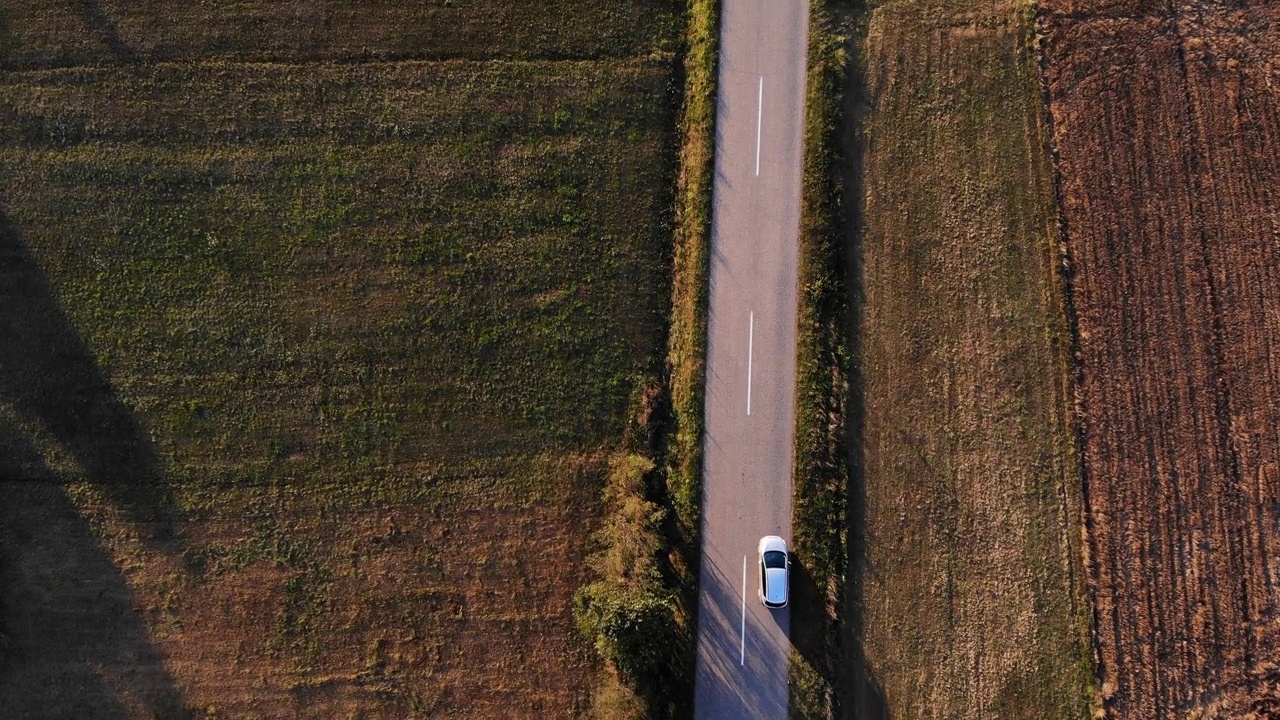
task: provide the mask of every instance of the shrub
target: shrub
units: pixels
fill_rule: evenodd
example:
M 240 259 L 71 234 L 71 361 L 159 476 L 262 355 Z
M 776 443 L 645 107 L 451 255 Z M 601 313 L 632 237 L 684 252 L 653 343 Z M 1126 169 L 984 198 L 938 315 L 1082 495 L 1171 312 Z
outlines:
M 599 581 L 585 587 L 575 597 L 575 611 L 581 627 L 590 636 L 594 637 L 598 652 L 615 667 L 623 679 L 632 684 L 643 697 L 653 678 L 665 669 L 668 655 L 672 609 L 670 601 L 653 592 L 637 591 Z
M 609 703 L 596 702 L 597 717 L 618 717 L 616 704 L 633 695 L 636 712 L 625 717 L 654 717 L 660 715 L 672 683 L 673 657 L 684 651 L 684 643 L 677 633 L 675 593 L 664 584 L 663 562 L 668 549 L 661 530 L 667 512 L 648 497 L 655 463 L 643 455 L 622 452 L 613 458 L 605 490 L 606 518 L 598 536 L 602 549 L 590 560 L 597 580 L 576 592 L 574 608 L 577 623 L 611 669 L 611 677 L 596 695 L 600 699 L 610 683 L 623 686 L 609 690 Z

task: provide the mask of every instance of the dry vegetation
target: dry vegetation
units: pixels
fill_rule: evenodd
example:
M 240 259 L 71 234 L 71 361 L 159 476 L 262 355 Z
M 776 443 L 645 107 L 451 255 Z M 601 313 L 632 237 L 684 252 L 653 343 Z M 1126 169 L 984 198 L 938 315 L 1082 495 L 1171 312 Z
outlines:
M 538 0 L 534 2 L 504 2 L 500 0 L 281 0 L 270 2 L 151 0 L 53 0 L 37 3 L 20 0 L 0 0 L 0 46 L 6 67 L 56 66 L 139 61 L 209 60 L 214 59 L 295 62 L 302 60 L 437 59 L 599 59 L 643 56 L 675 45 L 676 3 L 666 0 Z
M 1083 718 L 1091 712 L 1093 678 L 1080 557 L 1080 498 L 1067 404 L 1067 332 L 1056 262 L 1058 230 L 1040 90 L 1036 80 L 1030 8 L 1019 3 L 892 0 L 869 8 L 860 62 L 866 103 L 856 111 L 860 169 L 849 204 L 860 202 L 856 256 L 855 402 L 854 493 L 851 520 L 854 669 L 867 672 L 848 709 L 896 718 Z
M 1273 2 L 1073 2 L 1049 1 L 1041 20 L 1046 39 L 1043 60 L 1060 163 L 1061 198 L 1073 271 L 1072 295 L 1079 331 L 1077 402 L 1081 412 L 1090 576 L 1106 707 L 1114 718 L 1273 718 L 1280 714 L 1280 366 L 1280 33 L 1280 6 Z
M 674 136 L 672 44 L 679 6 L 636 2 L 457 3 L 318 3 L 235 3 L 216 13 L 208 3 L 0 3 L 0 387 L 0 601 L 18 662 L 5 664 L 0 705 L 17 716 L 342 716 L 562 717 L 586 708 L 599 665 L 571 617 L 611 452 L 621 439 L 633 391 L 659 368 L 666 338 Z

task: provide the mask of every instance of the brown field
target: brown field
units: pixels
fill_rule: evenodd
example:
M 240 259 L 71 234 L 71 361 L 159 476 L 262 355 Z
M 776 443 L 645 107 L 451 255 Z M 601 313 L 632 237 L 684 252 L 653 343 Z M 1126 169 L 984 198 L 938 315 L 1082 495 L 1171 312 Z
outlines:
M 671 222 L 675 3 L 457 1 L 449 3 L 0 2 L 0 517 L 0 718 L 573 717 L 587 709 L 602 666 L 573 621 L 572 594 L 584 582 L 609 458 L 625 440 L 635 391 L 660 368 L 669 308 Z M 314 45 L 282 24 L 291 17 L 316 30 Z
M 1050 95 L 1078 336 L 1078 401 L 1086 493 L 1087 556 L 1105 706 L 1113 718 L 1272 718 L 1280 716 L 1280 4 L 1273 2 L 1053 2 L 1042 11 L 1043 71 Z
M 1094 697 L 1080 549 L 1080 498 L 1070 429 L 1067 327 L 1057 270 L 1057 227 L 1048 139 L 1036 75 L 1031 8 L 1014 2 L 952 3 L 934 0 L 894 0 L 871 7 L 862 54 L 866 106 L 859 109 L 862 213 L 856 263 L 854 358 L 863 415 L 857 419 L 851 535 L 856 668 L 869 676 L 855 689 L 857 717 L 924 718 L 1087 718 Z
M 52 0 L 36 3 L 25 0 L 0 0 L 0 64 L 11 67 L 113 64 L 122 62 L 224 59 L 263 61 L 406 59 L 584 59 L 643 55 L 673 45 L 674 3 L 669 0 L 541 0 L 522 2 L 503 0 L 281 0 L 270 2 L 216 2 L 193 0 Z

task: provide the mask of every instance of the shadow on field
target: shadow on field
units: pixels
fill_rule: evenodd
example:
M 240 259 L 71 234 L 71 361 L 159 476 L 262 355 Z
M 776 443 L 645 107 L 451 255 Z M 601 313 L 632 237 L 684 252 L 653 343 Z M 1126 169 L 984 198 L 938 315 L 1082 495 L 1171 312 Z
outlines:
M 130 64 L 137 63 L 140 57 L 123 41 L 113 20 L 98 0 L 73 0 L 71 6 L 73 10 L 85 24 L 93 36 L 108 48 L 118 61 Z
M 175 511 L 152 446 L 128 408 L 119 399 L 61 309 L 44 273 L 0 208 L 0 606 L 5 655 L 0 655 L 0 705 L 10 717 L 128 717 L 150 708 L 157 717 L 182 717 L 181 700 L 141 617 L 134 611 L 127 582 L 64 490 L 67 480 L 50 466 L 46 446 L 78 468 L 74 474 L 99 488 L 151 546 L 174 546 Z
M 132 522 L 138 523 L 151 541 L 172 541 L 177 512 L 152 445 L 130 410 L 118 397 L 65 315 L 44 274 L 4 212 L 0 208 L 0 398 L 21 421 L 40 428 L 76 461 L 85 478 L 103 491 Z
M 176 687 L 150 637 L 147 626 L 131 605 L 131 593 L 118 569 L 104 551 L 89 526 L 65 494 L 57 477 L 41 466 L 40 453 L 7 423 L 0 425 L 0 631 L 7 640 L 0 648 L 0 705 L 6 717 L 123 718 L 146 716 L 178 718 L 188 717 Z
M 848 61 L 843 82 L 839 151 L 844 159 L 843 198 L 845 237 L 845 273 L 848 296 L 850 365 L 848 380 L 846 431 L 848 473 L 846 523 L 848 553 L 839 640 L 844 655 L 835 684 L 840 716 L 846 720 L 888 720 L 890 716 L 883 690 L 868 662 L 864 646 L 864 585 L 866 577 L 877 570 L 868 565 L 866 547 L 875 540 L 866 534 L 867 480 L 864 450 L 866 404 L 865 383 L 861 368 L 865 292 L 862 272 L 864 267 L 862 226 L 864 214 L 864 136 L 862 132 L 870 107 L 865 68 L 858 60 L 863 26 L 871 9 L 861 0 L 842 0 L 831 4 L 839 23 L 846 29 Z

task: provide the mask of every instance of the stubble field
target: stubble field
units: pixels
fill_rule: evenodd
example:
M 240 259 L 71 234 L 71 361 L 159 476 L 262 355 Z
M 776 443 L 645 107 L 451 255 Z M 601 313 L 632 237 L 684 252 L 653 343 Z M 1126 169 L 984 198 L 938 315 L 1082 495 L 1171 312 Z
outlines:
M 1048 1 L 1040 21 L 1045 35 L 1043 70 L 1050 94 L 1079 338 L 1077 403 L 1081 417 L 1090 580 L 1106 709 L 1115 718 L 1270 718 L 1280 714 L 1280 406 L 1280 125 L 1280 6 L 1273 2 L 1079 2 Z
M 581 583 L 608 457 L 627 427 L 629 398 L 662 359 L 669 292 L 674 4 L 457 2 L 451 5 L 236 3 L 217 13 L 203 3 L 0 4 L 0 572 L 1 631 L 11 641 L 0 661 L 0 705 L 17 717 L 172 717 L 187 713 L 217 717 L 556 717 L 585 708 L 599 665 L 571 618 L 571 594 Z
M 869 677 L 856 685 L 851 710 L 866 718 L 1083 718 L 1092 710 L 1092 671 L 1080 549 L 1080 498 L 1068 415 L 1068 337 L 1057 268 L 1057 229 L 1051 166 L 1035 64 L 1030 7 L 1019 3 L 958 3 L 893 0 L 870 7 L 861 59 L 866 105 L 859 109 L 861 217 L 855 263 L 857 321 L 853 364 L 863 416 L 856 419 L 855 486 L 852 533 L 856 665 Z

